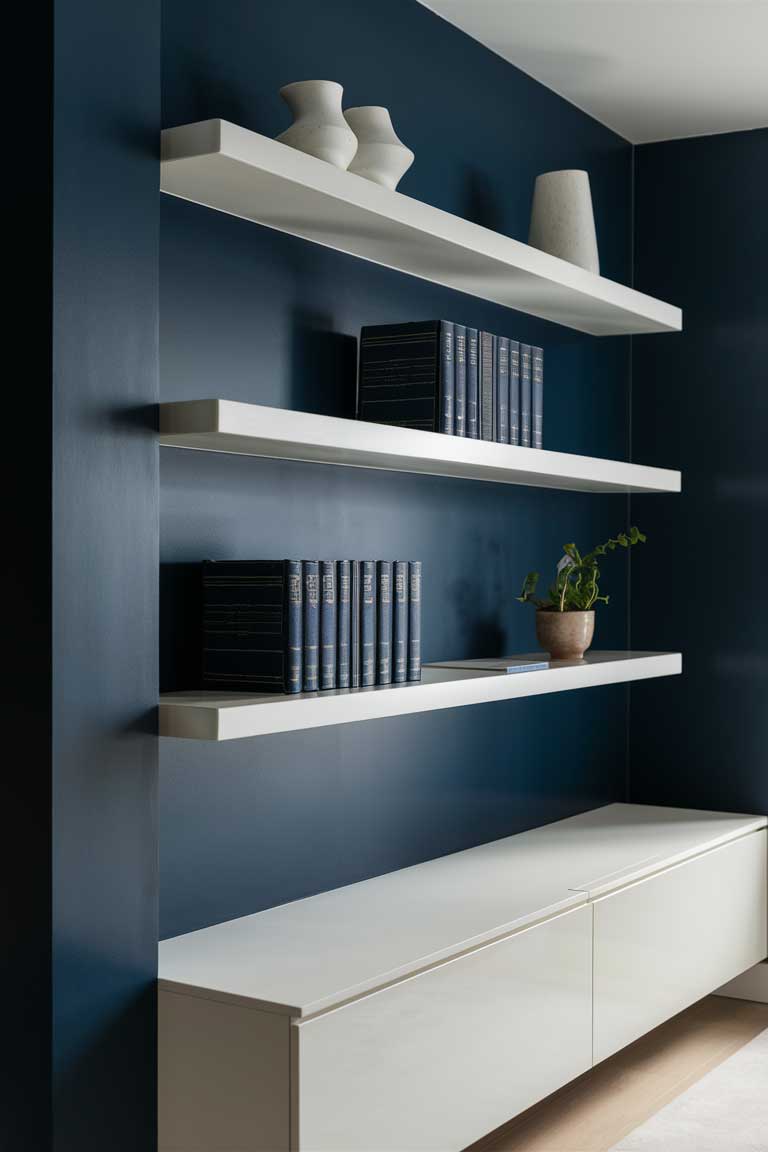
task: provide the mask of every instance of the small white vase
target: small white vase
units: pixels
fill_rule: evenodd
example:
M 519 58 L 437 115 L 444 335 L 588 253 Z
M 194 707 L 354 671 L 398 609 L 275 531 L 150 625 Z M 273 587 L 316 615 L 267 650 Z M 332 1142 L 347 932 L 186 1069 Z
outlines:
M 279 93 L 288 105 L 294 117 L 294 123 L 275 139 L 289 146 L 325 161 L 341 169 L 347 169 L 357 150 L 357 138 L 345 120 L 341 105 L 343 89 L 337 82 L 316 80 L 291 83 L 281 88 Z
M 358 140 L 358 151 L 349 166 L 349 171 L 394 190 L 402 177 L 414 162 L 414 153 L 399 140 L 394 129 L 389 112 L 385 107 L 369 106 L 347 109 L 343 114 Z
M 579 170 L 564 170 L 545 173 L 537 177 L 534 190 L 530 224 L 529 245 L 563 259 L 599 275 L 599 258 L 588 172 Z

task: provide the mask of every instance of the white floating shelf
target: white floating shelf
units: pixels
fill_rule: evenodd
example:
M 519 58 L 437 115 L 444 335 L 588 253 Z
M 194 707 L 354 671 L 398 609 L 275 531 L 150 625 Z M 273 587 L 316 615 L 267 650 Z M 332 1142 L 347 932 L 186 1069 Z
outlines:
M 160 699 L 159 728 L 161 736 L 220 741 L 382 718 L 678 674 L 683 670 L 680 653 L 616 652 L 589 652 L 583 661 L 558 661 L 546 670 L 509 674 L 475 672 L 432 665 L 425 666 L 421 682 L 353 690 L 339 690 L 293 695 L 254 695 L 242 693 L 186 692 L 163 694 Z
M 405 195 L 390 190 L 244 128 L 216 119 L 168 129 L 162 133 L 161 191 L 231 214 L 504 306 L 595 335 L 609 335 L 678 331 L 683 327 L 680 309 Z
M 597 492 L 679 493 L 682 477 L 678 471 L 502 444 L 224 400 L 212 399 L 162 404 L 160 408 L 160 443 L 166 446 L 482 480 L 503 483 Z

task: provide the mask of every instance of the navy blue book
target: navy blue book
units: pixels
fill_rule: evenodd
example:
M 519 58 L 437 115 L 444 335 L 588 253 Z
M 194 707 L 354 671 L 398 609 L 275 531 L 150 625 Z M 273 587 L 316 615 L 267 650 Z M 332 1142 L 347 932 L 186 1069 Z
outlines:
M 408 681 L 419 681 L 421 677 L 421 610 L 422 588 L 422 561 L 413 561 L 409 563 L 408 646 L 408 654 L 407 677 Z
M 509 340 L 509 422 L 510 444 L 520 445 L 520 346 L 518 341 Z
M 491 441 L 495 439 L 494 362 L 495 338 L 491 333 L 482 331 L 479 338 L 479 439 Z
M 376 684 L 376 594 L 377 590 L 376 565 L 375 561 L 361 561 L 361 607 L 360 611 L 361 665 L 360 686 L 366 687 Z
M 532 446 L 539 449 L 543 448 L 543 348 L 533 346 L 532 351 Z
M 336 561 L 325 560 L 320 562 L 320 588 L 321 592 L 320 613 L 320 685 L 321 691 L 336 688 L 337 644 L 337 606 Z
M 509 338 L 499 336 L 497 340 L 497 351 L 495 367 L 497 385 L 496 390 L 496 442 L 509 444 Z
M 361 679 L 361 568 L 360 561 L 351 561 L 350 570 L 350 688 L 359 688 Z
M 466 326 L 456 323 L 454 327 L 454 346 L 455 368 L 454 395 L 454 434 L 462 437 L 466 436 Z
M 469 327 L 466 330 L 466 380 L 465 387 L 466 393 L 465 426 L 466 436 L 470 438 L 479 438 L 479 346 L 478 329 Z
M 319 643 L 320 621 L 319 592 L 319 561 L 303 561 L 303 688 L 304 692 L 319 691 Z
M 455 383 L 454 352 L 454 326 L 451 322 L 434 320 L 388 325 L 365 326 L 361 329 L 357 407 L 358 419 L 437 432 L 454 433 L 454 405 Z
M 524 344 L 520 344 L 520 445 L 531 447 L 532 401 L 532 386 L 531 371 L 532 365 L 531 346 Z
M 377 683 L 384 685 L 392 683 L 392 628 L 393 606 L 392 598 L 393 586 L 393 565 L 391 561 L 378 561 L 377 566 Z
M 393 564 L 393 586 L 394 590 L 392 656 L 392 679 L 394 683 L 404 683 L 407 679 L 408 653 L 408 589 L 409 567 L 408 562 L 398 561 Z
M 337 621 L 337 684 L 338 688 L 349 688 L 351 679 L 350 656 L 350 633 L 351 617 L 350 613 L 351 601 L 350 594 L 351 588 L 350 583 L 351 577 L 349 560 L 338 561 L 337 577 L 338 614 Z
M 260 561 L 207 561 L 202 564 L 203 635 L 202 680 L 206 687 L 227 690 L 296 693 L 302 691 L 302 594 L 301 561 Z

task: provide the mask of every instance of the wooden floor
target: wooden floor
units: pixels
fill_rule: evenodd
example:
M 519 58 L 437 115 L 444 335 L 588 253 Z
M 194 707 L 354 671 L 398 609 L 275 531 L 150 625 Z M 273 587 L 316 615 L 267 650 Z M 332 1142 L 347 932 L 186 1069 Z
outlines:
M 768 1005 L 715 996 L 705 999 L 477 1143 L 472 1146 L 472 1152 L 605 1152 L 768 1026 Z

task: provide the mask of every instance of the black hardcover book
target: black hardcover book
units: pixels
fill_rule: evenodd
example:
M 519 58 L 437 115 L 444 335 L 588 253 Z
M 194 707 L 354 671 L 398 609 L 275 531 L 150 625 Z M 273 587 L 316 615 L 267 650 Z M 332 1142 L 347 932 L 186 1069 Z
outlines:
M 359 688 L 361 683 L 361 561 L 353 560 L 350 565 L 350 688 Z
M 351 615 L 350 611 L 351 603 L 351 562 L 347 560 L 338 561 L 337 580 L 338 608 L 337 626 L 337 687 L 342 688 L 349 688 L 351 684 L 350 649 Z
M 438 320 L 388 325 L 365 326 L 361 331 L 357 407 L 358 419 L 437 432 L 454 433 L 454 327 L 452 323 Z
M 390 684 L 392 680 L 392 656 L 393 578 L 393 566 L 391 561 L 377 561 L 377 683 L 383 685 Z
M 519 342 L 515 340 L 509 340 L 509 420 L 510 444 L 520 445 L 520 367 Z
M 327 690 L 336 688 L 337 640 L 337 606 L 336 561 L 326 560 L 320 562 L 320 689 Z
M 456 323 L 454 327 L 454 349 L 455 371 L 454 396 L 454 434 L 462 437 L 466 436 L 466 378 L 467 371 L 466 353 L 466 326 Z
M 404 683 L 407 679 L 408 651 L 408 597 L 409 567 L 408 562 L 398 561 L 393 564 L 393 630 L 392 653 L 392 679 L 394 683 Z
M 478 330 L 474 328 L 466 328 L 466 397 L 465 420 L 466 436 L 470 438 L 479 438 L 479 386 L 478 373 L 479 363 Z
M 300 561 L 281 560 L 277 561 L 205 561 L 202 566 L 203 602 L 203 645 L 202 678 L 205 687 L 226 690 L 296 693 L 302 691 L 302 586 Z
M 319 561 L 303 561 L 303 658 L 303 691 L 318 691 L 320 682 L 319 669 L 320 604 L 319 581 Z
M 491 441 L 495 439 L 495 413 L 494 380 L 495 337 L 490 333 L 483 331 L 479 337 L 479 438 Z

